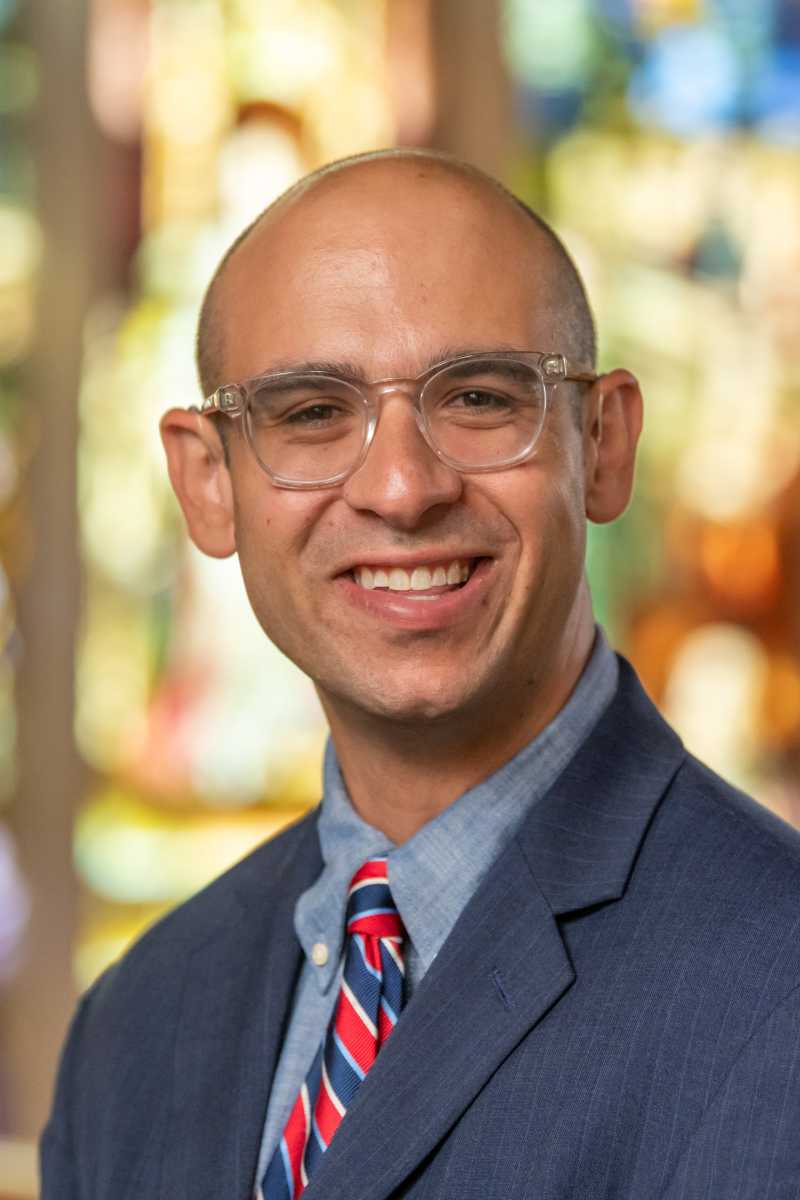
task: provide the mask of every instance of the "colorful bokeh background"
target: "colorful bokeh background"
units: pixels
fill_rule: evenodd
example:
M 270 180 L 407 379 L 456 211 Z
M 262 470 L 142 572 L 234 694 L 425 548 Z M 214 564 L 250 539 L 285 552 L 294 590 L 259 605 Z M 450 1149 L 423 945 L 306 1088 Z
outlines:
M 263 637 L 247 605 L 235 561 L 206 561 L 188 545 L 163 466 L 156 421 L 167 405 L 197 400 L 192 335 L 203 288 L 226 245 L 271 199 L 307 170 L 346 154 L 391 145 L 432 146 L 455 152 L 494 172 L 554 223 L 585 274 L 601 332 L 601 366 L 626 365 L 642 379 L 648 414 L 634 504 L 619 524 L 591 530 L 589 566 L 599 617 L 692 750 L 788 820 L 800 825 L 800 4 L 795 0 L 167 0 L 78 0 L 61 6 L 0 0 L 0 1111 L 0 1195 L 34 1195 L 30 1145 L 46 1110 L 57 1050 L 75 997 L 147 924 L 317 800 L 324 724 L 312 687 Z

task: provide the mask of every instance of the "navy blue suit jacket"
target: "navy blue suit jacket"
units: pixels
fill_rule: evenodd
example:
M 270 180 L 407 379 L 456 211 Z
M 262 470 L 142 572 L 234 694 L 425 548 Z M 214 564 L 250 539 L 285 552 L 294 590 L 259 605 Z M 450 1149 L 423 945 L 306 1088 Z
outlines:
M 605 716 L 481 885 L 405 1010 L 304 1194 L 307 1200 L 702 1200 L 797 1200 L 800 1187 L 800 835 L 688 756 L 623 661 L 620 689 Z M 62 1061 L 53 1114 L 43 1139 L 44 1200 L 246 1200 L 251 1194 L 265 1109 L 301 959 L 291 920 L 295 901 L 322 869 L 314 813 L 246 859 L 152 930 L 83 998 Z

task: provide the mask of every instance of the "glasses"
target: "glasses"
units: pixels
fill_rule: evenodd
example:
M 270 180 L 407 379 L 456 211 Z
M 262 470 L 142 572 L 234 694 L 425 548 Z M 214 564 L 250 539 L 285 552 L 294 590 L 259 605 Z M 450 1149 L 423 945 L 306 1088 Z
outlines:
M 598 376 L 559 354 L 529 351 L 470 353 L 438 363 L 413 379 L 381 380 L 368 384 L 315 370 L 269 373 L 241 383 L 222 386 L 201 402 L 200 413 L 242 419 L 244 432 L 258 462 L 277 487 L 301 489 L 324 488 L 343 482 L 363 464 L 375 434 L 380 412 L 379 402 L 392 393 L 406 394 L 414 405 L 417 425 L 428 446 L 440 461 L 462 473 L 488 472 L 512 467 L 530 458 L 541 434 L 554 385 L 564 381 L 592 384 Z

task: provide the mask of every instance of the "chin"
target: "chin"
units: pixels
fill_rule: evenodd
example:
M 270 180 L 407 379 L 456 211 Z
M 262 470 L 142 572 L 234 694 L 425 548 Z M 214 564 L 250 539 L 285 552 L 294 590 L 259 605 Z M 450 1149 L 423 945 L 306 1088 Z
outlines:
M 448 701 L 440 697 L 420 696 L 392 702 L 380 700 L 369 706 L 373 715 L 390 719 L 399 724 L 411 724 L 444 722 L 464 710 L 465 704 L 455 699 Z
M 403 724 L 444 721 L 473 706 L 476 701 L 476 682 L 473 678 L 459 682 L 452 680 L 422 680 L 418 674 L 412 679 L 399 678 L 363 681 L 350 681 L 350 686 L 343 688 L 341 679 L 337 681 L 337 686 L 330 689 L 324 688 L 333 704 L 343 700 L 356 709 L 375 718 L 391 720 Z

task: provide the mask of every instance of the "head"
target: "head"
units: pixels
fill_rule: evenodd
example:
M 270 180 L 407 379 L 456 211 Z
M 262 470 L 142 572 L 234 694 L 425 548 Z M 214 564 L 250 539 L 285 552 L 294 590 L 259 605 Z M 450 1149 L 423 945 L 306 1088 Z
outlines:
M 522 710 L 553 690 L 591 643 L 593 624 L 584 568 L 586 520 L 612 521 L 629 502 L 642 402 L 633 376 L 616 370 L 587 385 L 559 384 L 534 456 L 513 468 L 481 474 L 460 473 L 437 458 L 420 434 L 412 404 L 402 390 L 384 396 L 373 442 L 362 465 L 340 485 L 295 492 L 275 486 L 258 465 L 238 423 L 219 435 L 224 419 L 173 408 L 161 421 L 170 474 L 194 542 L 211 556 L 238 553 L 251 604 L 267 635 L 314 680 L 329 716 L 466 730 Z M 497 350 L 558 351 L 590 367 L 594 353 L 593 323 L 579 275 L 553 231 L 495 181 L 463 163 L 423 152 L 394 152 L 346 160 L 303 180 L 267 209 L 228 252 L 208 291 L 200 322 L 198 356 L 203 391 L 308 362 L 338 364 L 367 381 L 414 378 L 432 364 L 459 352 Z M 428 598 L 364 587 L 365 572 L 444 567 L 456 561 L 468 564 L 469 581 L 446 592 L 433 586 Z

